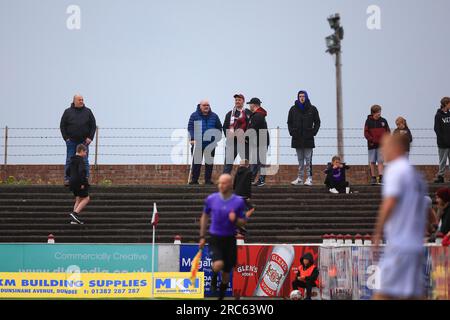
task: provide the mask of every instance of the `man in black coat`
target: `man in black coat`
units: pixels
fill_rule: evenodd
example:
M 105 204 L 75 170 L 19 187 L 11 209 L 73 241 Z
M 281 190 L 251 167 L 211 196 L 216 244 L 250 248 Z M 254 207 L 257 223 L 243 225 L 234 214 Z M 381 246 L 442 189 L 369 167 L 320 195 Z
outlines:
M 71 106 L 64 111 L 60 123 L 60 130 L 67 147 L 65 171 L 66 172 L 70 162 L 70 160 L 76 153 L 76 146 L 83 143 L 88 149 L 88 147 L 94 138 L 96 131 L 96 120 L 91 110 L 85 106 L 83 97 L 80 95 L 75 95 Z M 86 171 L 86 176 L 89 177 L 89 165 L 88 156 L 85 157 Z M 69 178 L 65 173 L 64 181 L 65 185 L 69 185 Z
M 314 138 L 317 134 L 319 130 L 321 122 L 317 108 L 311 104 L 307 92 L 302 90 L 298 92 L 298 95 L 294 105 L 290 109 L 287 122 L 289 133 L 292 138 L 291 147 L 296 149 L 299 165 L 298 178 L 290 183 L 294 185 L 299 185 L 303 184 L 304 167 L 306 163 L 306 168 L 307 178 L 304 184 L 309 186 L 312 185 L 312 157 L 315 146 Z
M 267 111 L 261 107 L 261 100 L 257 98 L 253 98 L 247 103 L 250 107 L 251 114 L 249 120 L 247 133 L 250 138 L 249 144 L 251 169 L 252 173 L 252 181 L 254 181 L 259 173 L 259 178 L 253 185 L 260 187 L 265 185 L 265 176 L 264 169 L 266 165 L 267 151 L 270 142 L 267 123 L 266 121 Z
M 450 97 L 445 97 L 441 99 L 441 106 L 437 111 L 435 117 L 434 126 L 434 130 L 436 134 L 437 138 L 437 142 L 439 155 L 439 170 L 435 183 L 444 183 L 444 177 L 447 161 L 448 158 L 450 162 Z

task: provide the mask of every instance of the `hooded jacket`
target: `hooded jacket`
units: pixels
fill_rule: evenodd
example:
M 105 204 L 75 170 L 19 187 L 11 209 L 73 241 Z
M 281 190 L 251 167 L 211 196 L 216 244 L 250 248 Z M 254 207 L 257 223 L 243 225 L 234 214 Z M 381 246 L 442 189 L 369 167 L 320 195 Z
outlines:
M 69 139 L 75 142 L 82 142 L 86 140 L 86 138 L 93 140 L 96 130 L 96 121 L 94 116 L 91 110 L 85 106 L 78 108 L 72 103 L 70 107 L 65 110 L 62 116 L 60 123 L 60 129 L 62 136 L 65 141 Z
M 439 148 L 450 148 L 450 112 L 445 112 L 441 109 L 438 109 L 435 116 L 434 126 L 434 130 L 436 134 L 437 138 L 437 144 Z
M 294 105 L 290 108 L 287 121 L 289 133 L 292 138 L 291 143 L 291 148 L 315 148 L 315 140 L 314 138 L 317 134 L 320 128 L 321 120 L 317 108 L 311 104 L 306 91 L 299 91 L 297 97 L 300 93 L 304 93 L 306 96 L 306 102 L 303 104 L 297 99 Z
M 364 131 L 364 135 L 367 140 L 368 144 L 368 150 L 374 149 L 378 149 L 382 138 L 385 133 L 390 133 L 390 129 L 387 120 L 381 117 L 378 120 L 374 119 L 372 115 L 369 115 L 365 123 Z
M 312 282 L 316 283 L 316 286 L 318 284 L 318 280 L 319 272 L 315 264 L 314 263 L 314 259 L 311 253 L 305 253 L 300 259 L 300 264 L 299 269 L 297 273 L 297 277 L 301 277 L 302 275 L 309 274 L 309 275 L 305 277 L 305 282 Z M 304 265 L 304 259 L 307 259 L 311 262 L 307 265 Z
M 264 108 L 260 107 L 257 110 L 250 115 L 248 125 L 248 129 L 254 129 L 256 133 L 257 137 L 257 146 L 259 149 L 260 145 L 259 141 L 260 137 L 260 130 L 265 129 L 266 131 L 266 143 L 267 143 L 266 147 L 268 147 L 270 142 L 270 139 L 268 130 L 268 126 L 266 120 L 267 112 Z
M 198 103 L 196 111 L 192 113 L 189 119 L 188 126 L 188 130 L 191 141 L 196 138 L 194 133 L 196 126 L 202 126 L 197 130 L 201 130 L 202 147 L 204 148 L 213 142 L 217 143 L 222 138 L 214 139 L 217 137 L 211 137 L 211 141 L 204 139 L 208 139 L 210 137 L 204 138 L 206 131 L 210 129 L 218 129 L 221 134 L 222 129 L 222 125 L 220 119 L 216 113 L 212 112 L 211 107 L 207 115 L 203 114 L 200 109 L 200 105 Z
M 251 189 L 252 173 L 249 167 L 240 166 L 238 169 L 234 178 L 233 185 L 234 193 L 239 196 L 246 198 L 251 198 Z
M 71 157 L 69 165 L 66 170 L 66 174 L 69 178 L 71 189 L 78 188 L 82 185 L 88 186 L 86 167 L 84 158 L 78 155 L 75 155 Z
M 336 178 L 334 177 L 335 171 L 335 169 L 333 169 L 333 164 L 328 162 L 326 170 L 324 170 L 325 175 L 326 173 L 326 178 L 324 184 L 328 185 L 327 186 L 334 181 L 335 181 Z M 339 170 L 338 172 L 340 175 L 340 181 L 345 182 L 346 182 L 346 171 L 350 169 L 351 168 L 344 163 L 342 163 L 343 167 L 338 169 Z

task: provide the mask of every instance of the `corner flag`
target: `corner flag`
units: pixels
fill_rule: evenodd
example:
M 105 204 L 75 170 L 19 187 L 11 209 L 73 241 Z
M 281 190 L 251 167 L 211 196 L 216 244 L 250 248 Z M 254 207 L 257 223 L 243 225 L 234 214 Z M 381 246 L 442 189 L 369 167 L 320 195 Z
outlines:
M 153 211 L 151 223 L 152 226 L 156 227 L 158 223 L 159 219 L 159 215 L 157 209 L 156 203 L 154 203 L 153 207 Z

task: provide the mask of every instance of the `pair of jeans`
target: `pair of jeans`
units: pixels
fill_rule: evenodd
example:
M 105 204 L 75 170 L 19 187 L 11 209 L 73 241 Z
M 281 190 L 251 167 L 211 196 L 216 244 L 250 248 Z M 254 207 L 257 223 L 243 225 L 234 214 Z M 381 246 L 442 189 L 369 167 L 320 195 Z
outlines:
M 450 148 L 440 148 L 438 149 L 439 155 L 439 167 L 438 176 L 444 177 L 443 176 L 445 175 L 445 171 L 447 163 L 447 161 L 448 159 L 450 164 Z
M 67 141 L 66 142 L 66 161 L 64 171 L 64 181 L 68 181 L 69 177 L 66 176 L 66 172 L 68 167 L 70 163 L 71 157 L 75 155 L 76 153 L 76 149 L 79 144 L 83 144 L 86 146 L 87 150 L 87 156 L 85 157 L 86 173 L 88 179 L 90 174 L 89 167 L 89 162 L 88 158 L 89 154 L 89 146 L 83 142 L 78 142 L 70 140 L 69 140 Z
M 192 169 L 192 173 L 191 182 L 198 182 L 198 181 L 200 175 L 203 158 L 205 158 L 205 182 L 210 182 L 211 180 L 213 170 L 215 151 L 215 147 L 211 152 L 211 160 L 209 157 L 205 157 L 205 146 L 198 150 L 191 146 L 191 153 L 193 154 Z
M 312 163 L 313 149 L 311 148 L 296 148 L 296 151 L 299 165 L 298 176 L 299 180 L 303 180 L 305 166 L 306 164 L 306 170 L 307 178 L 311 178 L 312 180 Z
M 248 159 L 249 150 L 248 143 L 244 142 L 240 143 L 239 144 L 236 137 L 232 137 L 234 138 L 227 138 L 226 142 L 225 153 L 225 161 L 223 174 L 224 173 L 230 174 L 232 171 L 234 161 L 239 153 L 241 160 L 244 159 Z

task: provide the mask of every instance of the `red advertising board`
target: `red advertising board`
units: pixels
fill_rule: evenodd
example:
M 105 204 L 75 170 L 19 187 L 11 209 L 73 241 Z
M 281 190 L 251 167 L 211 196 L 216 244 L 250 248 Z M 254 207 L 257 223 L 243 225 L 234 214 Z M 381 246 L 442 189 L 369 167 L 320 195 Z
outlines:
M 233 274 L 233 296 L 238 297 L 252 297 L 256 296 L 279 297 L 288 297 L 292 289 L 291 284 L 294 280 L 300 264 L 300 258 L 307 253 L 311 253 L 314 259 L 314 262 L 318 268 L 318 246 L 286 245 L 242 245 L 238 247 L 238 259 L 236 267 Z

